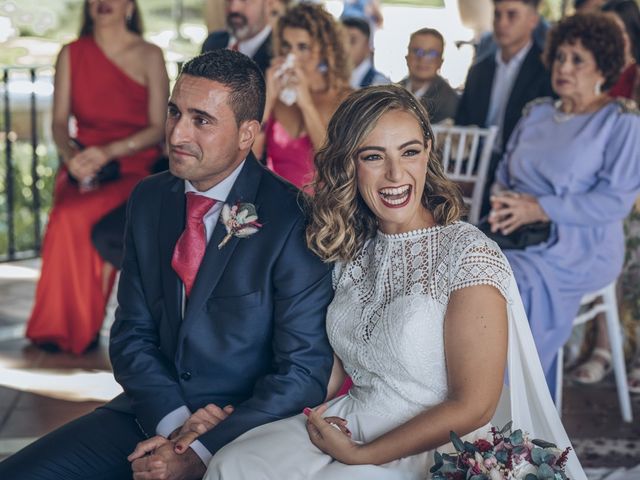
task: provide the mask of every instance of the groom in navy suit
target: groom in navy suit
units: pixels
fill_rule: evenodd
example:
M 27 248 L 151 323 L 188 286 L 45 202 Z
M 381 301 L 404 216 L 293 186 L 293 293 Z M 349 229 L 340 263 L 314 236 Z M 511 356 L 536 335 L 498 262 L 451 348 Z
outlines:
M 143 180 L 132 193 L 128 206 L 124 259 L 118 291 L 119 304 L 109 346 L 115 376 L 125 392 L 103 407 L 47 435 L 0 464 L 0 479 L 118 479 L 137 478 L 201 478 L 213 453 L 253 427 L 298 413 L 324 401 L 333 359 L 324 326 L 325 313 L 332 296 L 329 269 L 305 245 L 305 222 L 298 190 L 260 166 L 249 150 L 259 130 L 265 101 L 265 80 L 253 60 L 232 50 L 216 50 L 186 62 L 169 100 L 166 136 L 171 170 Z M 217 424 L 178 456 L 170 439 L 187 429 L 193 413 L 207 405 L 222 413 Z M 139 443 L 152 436 L 163 439 L 154 450 L 127 458 Z

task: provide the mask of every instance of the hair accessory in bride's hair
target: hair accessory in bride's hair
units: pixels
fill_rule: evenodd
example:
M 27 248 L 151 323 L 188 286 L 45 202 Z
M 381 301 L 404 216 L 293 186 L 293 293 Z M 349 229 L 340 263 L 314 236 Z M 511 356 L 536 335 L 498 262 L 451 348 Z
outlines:
M 416 102 L 419 102 L 418 98 L 417 100 L 411 93 L 412 100 L 411 98 L 410 108 L 413 110 L 416 117 L 420 123 L 421 127 L 422 127 L 423 133 L 426 138 L 431 138 L 431 135 L 429 130 L 423 120 L 419 110 Z

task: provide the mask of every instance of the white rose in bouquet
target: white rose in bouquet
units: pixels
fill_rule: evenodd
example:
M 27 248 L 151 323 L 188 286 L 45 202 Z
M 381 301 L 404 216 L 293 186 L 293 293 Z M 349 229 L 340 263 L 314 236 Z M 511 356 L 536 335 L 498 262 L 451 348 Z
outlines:
M 502 472 L 496 468 L 493 468 L 489 473 L 489 479 L 492 480 L 504 480 L 504 476 Z
M 538 470 L 536 466 L 532 464 L 525 460 L 514 466 L 512 473 L 512 478 L 515 480 L 524 480 L 528 474 L 532 474 L 537 476 L 537 472 Z

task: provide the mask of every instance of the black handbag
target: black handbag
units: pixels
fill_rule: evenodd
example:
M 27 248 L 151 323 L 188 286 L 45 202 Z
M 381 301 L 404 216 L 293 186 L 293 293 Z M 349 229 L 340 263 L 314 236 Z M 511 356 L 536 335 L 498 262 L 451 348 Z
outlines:
M 120 178 L 120 166 L 118 160 L 111 160 L 106 164 L 98 171 L 94 177 L 94 181 L 99 184 L 103 184 Z M 78 185 L 78 180 L 69 173 L 68 172 L 69 181 L 75 185 Z
M 551 232 L 551 222 L 536 222 L 524 225 L 520 227 L 507 236 L 499 232 L 492 232 L 487 217 L 484 217 L 477 226 L 487 237 L 496 242 L 502 250 L 516 249 L 520 250 L 530 246 L 539 244 L 548 240 Z
M 93 181 L 100 185 L 120 178 L 120 163 L 116 160 L 111 160 L 102 167 L 95 175 Z M 70 143 L 72 143 L 74 147 L 81 150 L 84 149 L 84 145 L 83 145 L 75 139 L 70 139 Z M 68 171 L 68 178 L 70 182 L 75 185 L 78 185 L 78 180 Z

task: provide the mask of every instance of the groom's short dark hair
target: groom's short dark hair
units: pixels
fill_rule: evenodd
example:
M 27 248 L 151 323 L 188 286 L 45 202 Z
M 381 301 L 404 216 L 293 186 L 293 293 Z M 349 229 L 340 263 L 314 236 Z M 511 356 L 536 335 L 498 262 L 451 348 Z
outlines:
M 230 106 L 234 113 L 238 125 L 242 122 L 248 120 L 255 120 L 262 122 L 266 98 L 266 88 L 264 76 L 255 62 L 244 54 L 228 49 L 220 49 L 207 52 L 195 57 L 184 64 L 179 75 L 189 75 L 208 79 L 219 83 L 229 88 L 231 92 L 229 98 Z

